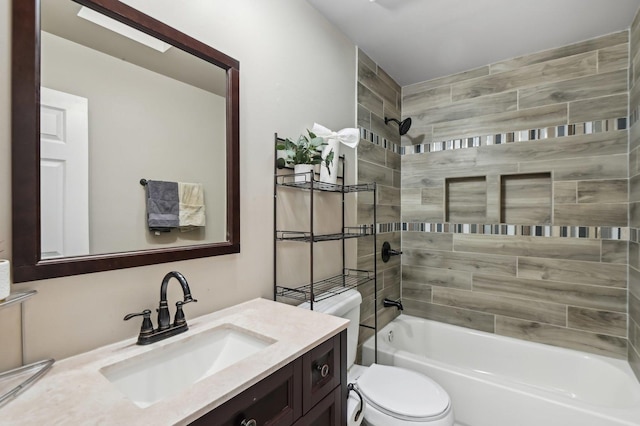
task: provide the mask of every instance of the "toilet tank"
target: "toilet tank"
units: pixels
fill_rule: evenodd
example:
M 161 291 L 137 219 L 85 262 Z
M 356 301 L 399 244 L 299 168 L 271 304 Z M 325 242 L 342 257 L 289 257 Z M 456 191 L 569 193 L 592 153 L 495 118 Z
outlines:
M 362 300 L 361 294 L 357 290 L 351 289 L 327 298 L 318 302 L 314 302 L 313 310 L 336 316 L 350 320 L 347 330 L 347 367 L 351 367 L 355 361 L 358 338 L 360 317 L 360 307 Z M 308 301 L 298 306 L 307 309 L 310 307 Z M 341 287 L 338 291 L 342 291 Z

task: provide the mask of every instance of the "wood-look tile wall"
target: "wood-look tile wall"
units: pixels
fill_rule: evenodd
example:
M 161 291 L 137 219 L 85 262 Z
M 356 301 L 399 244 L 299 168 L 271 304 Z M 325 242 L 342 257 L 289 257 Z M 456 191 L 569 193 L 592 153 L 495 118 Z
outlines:
M 385 126 L 384 117 L 401 119 L 401 87 L 363 52 L 358 51 L 358 110 L 357 115 L 359 127 L 366 130 L 391 143 L 400 145 L 400 138 L 397 125 L 393 122 Z M 385 147 L 382 143 L 376 144 L 369 140 L 361 139 L 358 146 L 358 182 L 377 182 L 377 223 L 390 224 L 400 223 L 400 178 L 401 162 L 400 155 Z M 399 257 L 394 257 L 389 263 L 383 263 L 379 255 L 383 241 L 389 241 L 392 247 L 400 248 L 401 241 L 399 232 L 378 233 L 377 241 L 378 291 L 377 295 L 378 325 L 380 329 L 398 315 L 397 310 L 382 307 L 383 298 L 399 299 L 401 278 Z M 359 288 L 364 298 L 361 310 L 361 322 L 373 326 L 374 317 L 373 292 L 373 282 Z M 373 193 L 358 193 L 358 224 L 373 224 Z M 374 261 L 372 237 L 358 240 L 358 268 L 372 270 Z M 360 332 L 361 341 L 369 337 L 373 332 L 361 327 Z
M 633 151 L 629 164 L 628 137 L 625 120 L 613 120 L 628 117 L 628 30 L 576 44 L 513 59 L 402 88 L 402 116 L 412 117 L 414 125 L 402 142 L 403 146 L 608 120 L 604 128 L 592 133 L 582 124 L 574 134 L 529 141 L 402 155 L 402 223 L 467 223 L 572 226 L 627 227 L 629 175 L 632 179 L 632 225 L 640 228 L 640 199 L 639 152 Z M 406 313 L 502 335 L 627 359 L 640 334 L 640 269 L 631 268 L 638 280 L 631 288 L 631 307 L 628 312 L 627 252 L 635 254 L 638 268 L 640 248 L 624 239 L 519 236 L 414 232 L 402 232 L 402 295 Z M 636 146 L 640 146 L 640 124 L 634 132 L 638 134 Z M 627 331 L 628 313 L 634 326 Z M 632 89 L 631 99 L 639 98 Z
M 640 122 L 638 122 L 638 113 L 640 109 L 640 12 L 633 21 L 630 32 L 630 68 L 629 73 L 630 95 L 630 106 L 629 155 L 629 225 L 632 231 L 633 238 L 629 241 L 628 258 L 629 267 L 628 282 L 628 308 L 629 312 L 628 331 L 628 339 L 629 343 L 628 358 L 632 368 L 640 381 L 640 246 L 638 238 L 638 231 L 640 227 L 640 164 L 638 159 L 640 152 Z

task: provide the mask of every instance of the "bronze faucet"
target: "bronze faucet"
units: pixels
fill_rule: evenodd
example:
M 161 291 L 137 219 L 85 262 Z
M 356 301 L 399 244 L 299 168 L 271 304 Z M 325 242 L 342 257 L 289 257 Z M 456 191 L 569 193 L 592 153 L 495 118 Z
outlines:
M 191 295 L 189 286 L 187 281 L 183 275 L 175 270 L 165 275 L 161 285 L 160 296 L 160 301 L 158 310 L 158 328 L 154 330 L 151 318 L 151 312 L 148 308 L 142 312 L 129 314 L 124 317 L 124 320 L 128 320 L 136 316 L 143 316 L 143 322 L 138 339 L 137 344 L 142 345 L 150 344 L 181 333 L 187 331 L 188 327 L 186 321 L 183 310 L 183 305 L 192 302 L 198 302 Z M 167 290 L 168 284 L 171 278 L 176 278 L 180 284 L 183 290 L 184 300 L 176 302 L 176 312 L 173 324 L 170 324 L 170 316 L 167 299 Z
M 400 299 L 396 300 L 396 301 L 386 298 L 383 301 L 383 306 L 386 307 L 396 307 L 398 311 L 402 311 L 404 309 Z

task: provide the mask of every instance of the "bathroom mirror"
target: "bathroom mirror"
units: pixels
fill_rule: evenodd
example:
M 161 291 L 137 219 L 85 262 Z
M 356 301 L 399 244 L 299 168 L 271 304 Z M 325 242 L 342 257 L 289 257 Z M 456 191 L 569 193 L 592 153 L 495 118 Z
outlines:
M 12 81 L 12 150 L 13 282 L 20 282 L 239 252 L 239 63 L 234 59 L 116 0 L 13 0 Z M 140 179 L 202 183 L 204 193 L 206 225 L 187 232 L 154 233 L 148 230 L 146 219 L 146 193 Z M 81 140 L 79 153 L 59 153 L 73 145 L 73 138 Z

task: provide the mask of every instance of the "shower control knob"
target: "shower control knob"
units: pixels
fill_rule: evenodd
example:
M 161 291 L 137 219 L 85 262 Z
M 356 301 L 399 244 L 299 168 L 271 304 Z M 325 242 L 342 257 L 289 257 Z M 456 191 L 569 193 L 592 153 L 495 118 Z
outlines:
M 391 256 L 397 256 L 402 254 L 402 251 L 399 251 L 391 248 L 391 246 L 389 242 L 385 241 L 382 246 L 381 255 L 382 259 L 385 263 L 389 261 Z
M 323 378 L 327 377 L 330 371 L 330 368 L 328 364 L 325 364 L 321 365 L 317 364 L 315 367 L 317 371 L 319 371 L 322 378 Z
M 252 419 L 248 420 L 247 419 L 243 419 L 241 423 L 240 422 L 240 426 L 257 426 L 257 424 L 256 420 Z

